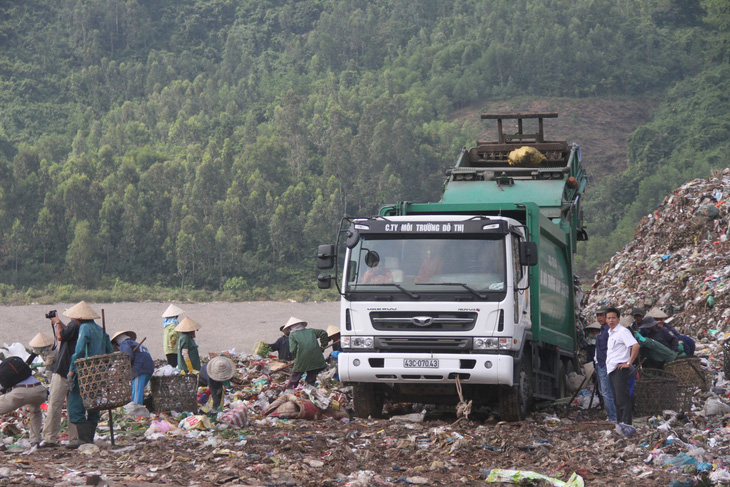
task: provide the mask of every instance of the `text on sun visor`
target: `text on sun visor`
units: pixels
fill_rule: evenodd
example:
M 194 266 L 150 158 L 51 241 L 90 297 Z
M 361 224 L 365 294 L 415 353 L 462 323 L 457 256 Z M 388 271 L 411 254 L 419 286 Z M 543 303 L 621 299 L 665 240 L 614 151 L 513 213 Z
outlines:
M 451 233 L 465 233 L 465 225 L 456 223 L 412 223 L 390 223 L 385 225 L 385 232 L 413 233 L 426 232 L 432 233 L 434 232 Z

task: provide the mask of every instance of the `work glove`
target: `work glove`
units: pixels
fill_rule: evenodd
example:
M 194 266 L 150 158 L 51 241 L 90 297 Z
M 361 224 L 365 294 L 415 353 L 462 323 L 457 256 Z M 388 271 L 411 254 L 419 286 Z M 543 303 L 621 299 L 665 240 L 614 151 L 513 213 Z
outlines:
M 187 367 L 187 372 L 189 373 L 193 373 L 198 374 L 199 372 L 193 368 L 192 364 L 190 359 L 186 359 L 184 360 Z
M 684 342 L 680 341 L 679 340 L 678 347 L 678 353 L 680 354 L 684 354 Z
M 637 331 L 634 331 L 634 335 L 636 339 L 640 344 L 646 342 L 646 338 Z

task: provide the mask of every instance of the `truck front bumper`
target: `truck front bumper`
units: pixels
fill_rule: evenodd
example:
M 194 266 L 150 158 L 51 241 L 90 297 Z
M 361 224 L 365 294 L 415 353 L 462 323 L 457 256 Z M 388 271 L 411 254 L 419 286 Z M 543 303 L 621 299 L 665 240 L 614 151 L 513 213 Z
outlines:
M 436 383 L 453 383 L 458 375 L 462 383 L 513 385 L 514 367 L 514 358 L 509 354 L 416 354 L 400 355 L 370 352 L 342 353 L 338 357 L 338 370 L 341 381 L 348 382 L 421 383 L 425 382 Z M 438 361 L 436 367 L 417 367 L 407 366 L 421 363 L 435 365 L 434 359 Z

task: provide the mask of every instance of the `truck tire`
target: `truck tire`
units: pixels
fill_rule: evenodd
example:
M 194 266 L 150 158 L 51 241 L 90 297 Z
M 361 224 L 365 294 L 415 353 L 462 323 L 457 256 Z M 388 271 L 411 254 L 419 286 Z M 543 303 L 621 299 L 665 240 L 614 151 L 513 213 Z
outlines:
M 525 419 L 532 405 L 533 397 L 533 375 L 531 353 L 528 348 L 528 352 L 524 355 L 517 378 L 517 383 L 513 386 L 501 386 L 499 398 L 500 418 L 505 421 L 521 421 Z
M 353 386 L 353 402 L 354 416 L 367 419 L 368 417 L 377 418 L 381 418 L 383 414 L 384 396 L 381 387 L 376 384 L 370 383 L 358 383 Z

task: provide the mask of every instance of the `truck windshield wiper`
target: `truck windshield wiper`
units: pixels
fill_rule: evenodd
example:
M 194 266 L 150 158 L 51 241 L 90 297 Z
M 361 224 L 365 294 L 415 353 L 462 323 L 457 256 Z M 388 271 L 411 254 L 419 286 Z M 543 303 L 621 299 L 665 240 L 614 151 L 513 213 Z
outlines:
M 474 289 L 466 284 L 462 283 L 454 282 L 435 282 L 431 283 L 416 283 L 416 285 L 421 286 L 435 286 L 439 285 L 452 286 L 460 286 L 467 290 L 473 294 L 481 299 L 487 299 L 487 295 L 479 292 Z
M 371 284 L 365 283 L 361 283 L 356 286 L 370 286 L 375 287 L 392 286 L 397 288 L 401 291 L 406 294 L 410 297 L 414 299 L 419 299 L 420 297 L 419 295 L 411 291 L 396 283 L 375 283 Z

